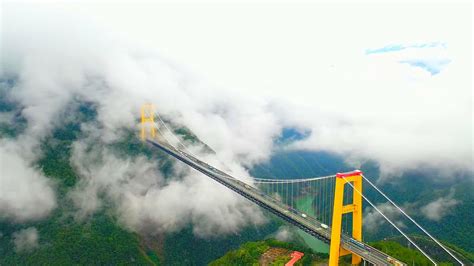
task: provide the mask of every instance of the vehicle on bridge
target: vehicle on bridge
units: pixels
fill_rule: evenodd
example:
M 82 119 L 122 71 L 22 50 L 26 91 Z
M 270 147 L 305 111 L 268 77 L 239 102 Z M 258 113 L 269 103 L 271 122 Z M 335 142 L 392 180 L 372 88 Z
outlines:
M 405 264 L 401 263 L 395 259 L 390 257 L 387 257 L 387 262 L 391 263 L 396 266 L 401 266 Z
M 299 214 L 297 210 L 292 207 L 288 207 L 288 210 L 293 213 L 295 214 Z
M 370 251 L 370 247 L 369 249 L 368 246 L 352 238 L 350 238 L 349 241 L 354 244 L 368 251 Z

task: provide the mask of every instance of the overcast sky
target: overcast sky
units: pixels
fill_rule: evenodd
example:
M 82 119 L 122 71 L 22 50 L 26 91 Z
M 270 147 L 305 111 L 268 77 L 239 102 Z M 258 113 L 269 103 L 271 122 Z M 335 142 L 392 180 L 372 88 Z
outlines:
M 431 2 L 360 1 L 356 2 L 303 1 L 298 3 L 283 0 L 277 4 L 228 1 L 224 4 L 209 3 L 161 4 L 154 3 L 132 4 L 79 4 L 74 9 L 103 27 L 120 33 L 124 39 L 133 40 L 155 48 L 164 56 L 220 90 L 232 90 L 245 95 L 261 95 L 265 99 L 279 98 L 295 105 L 287 108 L 299 108 L 289 116 L 313 116 L 312 110 L 339 113 L 343 119 L 356 119 L 377 123 L 385 130 L 402 127 L 425 127 L 425 123 L 430 125 L 428 131 L 440 131 L 435 138 L 418 144 L 428 148 L 416 157 L 438 152 L 446 152 L 456 146 L 468 147 L 464 152 L 451 154 L 469 160 L 472 144 L 472 7 L 466 2 L 445 1 Z M 392 138 L 408 139 L 411 135 L 428 133 L 417 130 L 409 132 L 383 135 L 383 142 L 394 142 L 392 147 L 377 146 L 367 152 L 366 156 L 376 158 L 381 154 L 392 154 L 386 149 L 397 150 L 399 142 Z M 301 146 L 315 148 L 342 149 L 332 141 L 326 145 L 315 144 L 321 137 Z M 413 138 L 403 143 L 409 147 L 418 141 Z M 378 129 L 367 128 L 367 135 L 377 134 Z M 395 155 L 387 157 L 386 162 L 400 156 L 398 150 Z M 438 125 L 442 127 L 453 127 L 455 132 L 445 129 L 437 129 Z M 454 143 L 448 139 L 459 138 L 465 140 Z M 438 149 L 437 145 L 450 147 Z
M 453 0 L 436 4 L 423 2 L 396 4 L 392 1 L 382 1 L 376 4 L 372 1 L 340 2 L 322 1 L 304 1 L 297 3 L 290 1 L 280 1 L 276 4 L 270 4 L 266 1 L 249 2 L 227 1 L 223 4 L 207 3 L 154 3 L 150 1 L 140 4 L 134 3 L 109 4 L 86 4 L 82 2 L 68 7 L 96 21 L 100 25 L 123 34 L 125 39 L 131 39 L 157 48 L 162 55 L 171 59 L 212 83 L 224 88 L 248 92 L 282 96 L 301 103 L 310 104 L 313 97 L 321 97 L 322 73 L 358 66 L 356 62 L 364 59 L 366 49 L 373 49 L 390 45 L 441 42 L 448 44 L 453 56 L 458 55 L 470 59 L 471 49 L 470 37 L 465 34 L 471 31 L 471 10 L 467 4 L 453 4 Z
M 313 133 L 308 140 L 295 144 L 297 148 L 324 149 L 377 160 L 385 164 L 400 161 L 399 165 L 414 167 L 427 161 L 435 165 L 441 162 L 456 160 L 456 167 L 465 168 L 472 163 L 472 6 L 466 1 L 410 2 L 345 2 L 305 1 L 296 3 L 283 1 L 276 3 L 226 1 L 222 3 L 186 1 L 131 2 L 91 1 L 47 1 L 41 4 L 31 4 L 37 1 L 23 1 L 25 4 L 5 4 L 11 9 L 6 15 L 14 20 L 4 28 L 15 36 L 33 40 L 39 44 L 34 45 L 27 41 L 20 41 L 12 46 L 24 46 L 27 55 L 34 50 L 45 55 L 38 47 L 44 47 L 61 61 L 71 60 L 70 54 L 93 50 L 113 50 L 118 43 L 132 54 L 157 54 L 165 61 L 185 72 L 191 85 L 187 92 L 194 91 L 193 106 L 199 109 L 220 101 L 238 113 L 249 114 L 255 106 L 238 104 L 228 95 L 239 95 L 248 99 L 256 99 L 277 120 L 268 122 L 271 132 L 253 132 L 262 139 L 271 139 L 279 127 L 292 126 L 310 129 Z M 184 122 L 214 146 L 225 145 L 228 138 L 218 144 L 211 131 L 197 125 L 184 98 L 173 98 L 165 103 L 165 93 L 157 93 L 152 101 L 162 101 L 163 112 L 171 102 L 185 114 Z M 128 88 L 132 93 L 139 82 L 150 90 L 156 85 L 130 75 Z M 237 124 L 233 131 L 248 127 L 244 122 L 239 128 Z M 160 74 L 152 74 L 152 79 L 160 79 Z M 116 78 L 126 79 L 116 71 Z M 3 61 L 11 63 L 16 59 Z M 13 55 L 10 51 L 5 58 Z M 90 60 L 97 58 L 89 55 Z

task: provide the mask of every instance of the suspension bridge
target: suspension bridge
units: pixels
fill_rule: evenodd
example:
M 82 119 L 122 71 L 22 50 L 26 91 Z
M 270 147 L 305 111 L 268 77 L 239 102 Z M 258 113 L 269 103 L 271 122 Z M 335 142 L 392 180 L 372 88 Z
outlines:
M 464 265 L 456 256 L 423 228 L 358 170 L 326 176 L 300 179 L 268 179 L 256 178 L 251 182 L 244 182 L 224 171 L 220 170 L 200 159 L 189 150 L 153 109 L 153 105 L 147 104 L 141 108 L 141 139 L 221 184 L 314 237 L 330 245 L 329 256 L 329 266 L 339 265 L 339 257 L 352 254 L 352 265 L 366 264 L 379 265 L 408 265 L 382 252 L 362 241 L 362 201 L 364 200 L 371 206 L 411 244 L 435 265 L 439 265 L 432 257 L 405 233 L 372 202 L 363 193 L 361 184 L 365 181 L 387 199 L 396 208 L 419 228 L 457 263 Z

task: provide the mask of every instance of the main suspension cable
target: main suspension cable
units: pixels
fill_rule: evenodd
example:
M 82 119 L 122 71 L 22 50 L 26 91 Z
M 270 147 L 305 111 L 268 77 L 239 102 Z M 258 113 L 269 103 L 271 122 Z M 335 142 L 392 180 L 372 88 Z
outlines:
M 184 150 L 191 155 L 197 158 L 194 154 L 190 152 L 186 145 L 182 143 L 182 142 L 174 133 L 166 124 L 161 118 L 159 114 L 158 113 L 154 113 L 154 114 L 158 119 L 161 123 L 166 129 L 173 137 Z
M 336 176 L 334 175 L 329 175 L 331 176 L 314 177 L 310 178 L 298 179 L 273 179 L 259 178 L 255 178 L 253 179 L 257 182 L 254 183 L 297 183 L 306 182 L 324 179 L 330 178 L 334 178 Z

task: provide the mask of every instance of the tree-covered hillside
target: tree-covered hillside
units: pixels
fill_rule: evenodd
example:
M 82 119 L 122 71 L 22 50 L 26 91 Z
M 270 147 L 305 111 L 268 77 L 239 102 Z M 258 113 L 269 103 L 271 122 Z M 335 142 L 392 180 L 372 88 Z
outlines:
M 74 219 L 74 209 L 66 194 L 77 182 L 78 176 L 70 162 L 71 143 L 81 135 L 80 123 L 94 119 L 95 114 L 94 107 L 86 104 L 78 107 L 74 112 L 75 120 L 66 123 L 55 129 L 51 135 L 41 142 L 41 154 L 37 162 L 37 166 L 48 177 L 55 181 L 58 194 L 58 207 L 49 218 L 37 222 L 15 223 L 5 220 L 0 221 L 0 231 L 2 235 L 0 239 L 0 264 L 7 265 L 69 265 L 73 264 L 88 265 L 94 265 L 103 263 L 116 264 L 136 264 L 140 265 L 159 264 L 156 254 L 140 244 L 140 238 L 137 234 L 129 232 L 120 227 L 112 216 L 105 211 L 98 213 L 89 219 L 81 222 Z M 39 234 L 38 246 L 32 250 L 20 251 L 15 247 L 14 239 L 15 233 L 28 228 L 35 228 Z M 11 123 L 4 123 L 0 126 L 3 138 L 14 138 L 25 127 L 21 124 L 24 120 L 15 118 Z M 13 105 L 0 102 L 1 110 L 11 112 L 15 110 Z M 130 151 L 144 149 L 141 143 L 135 142 L 130 144 Z M 20 117 L 19 113 L 15 113 L 15 117 Z
M 236 234 L 207 238 L 195 237 L 191 225 L 178 232 L 166 234 L 150 235 L 134 233 L 121 224 L 106 205 L 92 216 L 85 219 L 79 219 L 75 216 L 76 210 L 68 194 L 78 183 L 79 175 L 71 160 L 71 148 L 74 141 L 83 137 L 85 133 L 80 125 L 96 120 L 96 108 L 92 103 L 76 102 L 71 104 L 66 116 L 60 117 L 51 134 L 41 140 L 35 165 L 45 176 L 54 181 L 57 194 L 57 207 L 50 216 L 43 220 L 19 223 L 6 219 L 0 219 L 0 265 L 66 265 L 70 264 L 91 265 L 101 264 L 172 265 L 205 265 L 244 243 L 265 238 L 277 230 L 282 223 L 269 214 L 270 222 L 260 227 L 248 227 Z M 470 224 L 470 212 L 473 208 L 472 183 L 465 181 L 455 184 L 440 184 L 433 182 L 422 182 L 426 176 L 422 173 L 408 173 L 395 181 L 383 184 L 383 188 L 389 195 L 395 195 L 394 200 L 401 203 L 420 202 L 424 204 L 453 192 L 453 197 L 461 202 L 453 208 L 450 214 L 435 222 L 427 220 L 420 216 L 416 216 L 433 234 L 446 241 L 454 243 L 470 251 L 474 246 L 472 242 L 473 228 Z M 255 177 L 284 177 L 291 178 L 315 176 L 350 170 L 341 157 L 326 153 L 304 152 L 278 152 L 268 163 L 257 166 L 250 170 Z M 159 169 L 166 176 L 170 174 L 171 168 L 175 161 L 159 151 L 141 143 L 134 132 L 124 130 L 123 137 L 118 141 L 106 145 L 117 154 L 130 157 L 145 156 L 156 161 Z M 21 114 L 21 107 L 0 94 L 0 115 L 8 118 L 0 120 L 0 139 L 14 139 L 25 130 L 26 121 Z M 37 231 L 39 245 L 27 250 L 19 250 L 15 242 L 18 233 L 33 228 Z M 188 130 L 180 127 L 176 132 L 189 141 L 200 141 Z M 368 163 L 362 167 L 368 176 L 378 176 L 377 165 Z M 386 236 L 382 233 L 368 233 L 367 240 L 377 240 Z
M 474 253 L 474 228 L 471 223 L 472 217 L 471 213 L 474 208 L 474 186 L 473 177 L 466 174 L 450 176 L 444 176 L 431 169 L 419 169 L 415 171 L 408 171 L 392 177 L 385 181 L 377 184 L 393 200 L 408 211 L 415 219 L 433 235 L 440 239 L 458 246 Z M 339 172 L 353 170 L 341 156 L 323 152 L 297 151 L 283 151 L 275 153 L 269 162 L 254 167 L 250 172 L 257 177 L 288 178 L 300 178 L 329 175 Z M 451 207 L 438 220 L 428 219 L 420 209 L 430 203 L 442 198 L 452 199 L 456 204 Z M 378 240 L 396 235 L 396 231 L 390 225 L 386 224 L 377 230 L 366 230 L 365 238 L 370 241 Z M 366 162 L 360 168 L 370 180 L 376 182 L 380 175 L 379 166 L 373 162 Z M 376 191 L 366 186 L 363 191 L 376 203 L 385 203 Z
M 260 239 L 273 232 L 278 228 L 278 223 L 271 222 L 259 227 L 250 227 L 236 234 L 207 238 L 195 237 L 191 225 L 176 233 L 152 235 L 133 233 L 120 224 L 107 207 L 85 219 L 75 219 L 76 210 L 67 194 L 78 184 L 79 176 L 71 161 L 71 147 L 74 141 L 85 136 L 81 124 L 94 121 L 96 117 L 95 105 L 82 102 L 72 104 L 67 116 L 61 118 L 52 133 L 41 142 L 36 166 L 45 176 L 54 181 L 57 192 L 57 207 L 50 216 L 40 221 L 19 223 L 5 219 L 0 220 L 0 265 L 68 265 L 72 264 L 85 265 L 122 264 L 145 265 L 204 265 L 245 242 Z M 146 156 L 156 161 L 160 170 L 165 176 L 169 175 L 174 160 L 163 153 L 140 142 L 135 132 L 126 131 L 122 139 L 109 145 L 117 154 L 129 157 Z M 11 118 L 0 122 L 0 138 L 13 140 L 25 130 L 26 122 L 21 115 L 21 107 L 5 98 L 0 98 L 0 114 L 8 114 Z M 37 246 L 29 250 L 17 250 L 14 238 L 19 231 L 35 228 L 38 236 Z M 197 142 L 196 138 L 189 130 L 181 128 L 175 132 L 190 141 Z
M 272 247 L 284 248 L 290 251 L 299 251 L 305 254 L 302 259 L 294 265 L 325 265 L 328 261 L 328 254 L 315 253 L 310 249 L 299 244 L 284 242 L 273 239 L 267 239 L 262 241 L 245 243 L 237 249 L 230 251 L 220 258 L 210 263 L 209 266 L 232 265 L 262 265 L 261 260 L 263 254 Z M 387 254 L 392 257 L 397 259 L 410 265 L 432 265 L 432 263 L 418 251 L 405 247 L 396 241 L 388 240 L 384 240 L 370 243 L 370 245 Z M 283 257 L 275 259 L 270 265 L 284 265 L 290 259 L 287 255 Z M 350 256 L 343 256 L 340 261 L 340 265 L 350 265 Z M 465 254 L 463 260 L 468 264 L 473 255 L 454 247 Z M 439 265 L 455 265 L 450 263 L 442 262 Z
M 254 242 L 248 242 L 242 245 L 236 250 L 230 251 L 220 258 L 210 263 L 209 266 L 238 265 L 261 265 L 261 256 L 271 248 L 280 248 L 290 251 L 271 260 L 270 265 L 283 265 L 292 258 L 287 254 L 293 251 L 303 252 L 304 256 L 294 265 L 313 265 L 317 263 L 327 262 L 328 255 L 326 254 L 316 253 L 307 247 L 302 245 L 288 242 L 284 242 L 273 239 L 266 239 L 266 240 Z

